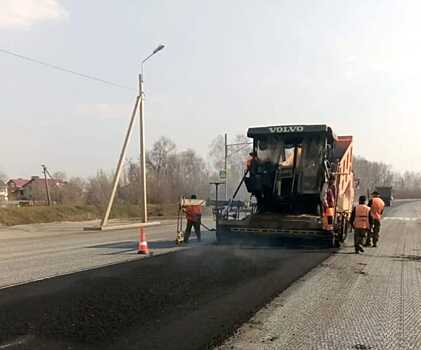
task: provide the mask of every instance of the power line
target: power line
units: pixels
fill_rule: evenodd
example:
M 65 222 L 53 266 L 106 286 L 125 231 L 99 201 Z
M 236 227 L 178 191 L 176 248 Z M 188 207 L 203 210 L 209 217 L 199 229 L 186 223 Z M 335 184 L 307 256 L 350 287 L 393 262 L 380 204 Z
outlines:
M 135 90 L 135 89 L 116 83 L 93 76 L 81 73 L 53 64 L 52 64 L 27 56 L 16 53 L 9 50 L 3 49 L 0 48 L 0 52 L 18 58 L 34 63 L 53 69 L 57 70 L 78 76 L 87 79 L 103 83 L 112 86 L 128 90 Z

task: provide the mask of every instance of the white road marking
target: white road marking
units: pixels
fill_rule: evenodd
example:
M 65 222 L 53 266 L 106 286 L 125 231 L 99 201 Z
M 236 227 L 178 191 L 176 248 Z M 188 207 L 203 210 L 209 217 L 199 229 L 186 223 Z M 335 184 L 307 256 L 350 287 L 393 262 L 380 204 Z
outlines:
M 387 220 L 404 221 L 415 221 L 419 220 L 419 218 L 413 217 L 386 217 L 382 220 Z

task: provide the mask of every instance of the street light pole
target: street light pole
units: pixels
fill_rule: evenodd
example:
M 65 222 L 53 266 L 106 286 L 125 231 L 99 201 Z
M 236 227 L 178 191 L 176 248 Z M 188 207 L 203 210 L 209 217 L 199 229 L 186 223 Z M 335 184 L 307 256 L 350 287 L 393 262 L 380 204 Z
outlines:
M 161 44 L 148 56 L 141 62 L 141 72 L 139 75 L 139 94 L 140 98 L 139 107 L 140 144 L 140 174 L 139 172 L 140 181 L 141 197 L 140 199 L 141 217 L 142 222 L 145 223 L 148 221 L 147 212 L 147 197 L 146 174 L 146 157 L 145 142 L 145 138 L 144 107 L 144 90 L 143 85 L 144 67 L 144 63 L 154 55 L 165 47 L 165 46 Z
M 225 133 L 225 135 L 224 142 L 225 140 L 224 149 L 224 163 L 225 181 L 225 199 L 227 202 L 228 198 L 228 181 L 227 166 L 228 152 L 228 148 L 227 133 Z
M 218 197 L 219 185 L 223 184 L 223 182 L 221 182 L 215 181 L 217 182 L 212 182 L 209 184 L 214 185 L 215 185 L 215 205 L 216 219 L 216 235 L 218 239 L 219 231 L 219 215 L 220 217 L 219 208 L 219 201 Z
M 142 72 L 139 76 L 139 94 L 140 98 L 139 109 L 139 118 L 140 140 L 139 138 L 140 146 L 140 175 L 139 173 L 140 183 L 141 196 L 140 200 L 141 220 L 144 224 L 148 221 L 147 212 L 147 203 L 146 180 L 146 164 L 144 128 L 144 102 L 143 79 L 143 62 L 142 64 Z

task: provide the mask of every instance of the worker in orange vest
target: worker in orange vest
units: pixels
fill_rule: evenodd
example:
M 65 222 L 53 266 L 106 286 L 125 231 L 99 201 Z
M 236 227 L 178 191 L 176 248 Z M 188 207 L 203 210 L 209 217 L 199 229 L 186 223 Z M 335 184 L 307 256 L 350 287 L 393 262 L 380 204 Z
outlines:
M 253 151 L 249 153 L 249 157 L 246 162 L 246 171 L 247 171 L 254 174 L 256 171 L 257 161 L 257 152 L 255 151 Z
M 358 254 L 365 251 L 362 247 L 363 240 L 367 233 L 370 229 L 371 225 L 371 221 L 370 208 L 366 204 L 366 196 L 359 196 L 359 204 L 353 208 L 350 219 L 351 224 L 354 230 L 354 241 L 355 253 Z
M 184 209 L 186 214 L 187 223 L 184 238 L 184 243 L 188 243 L 191 234 L 191 230 L 193 226 L 194 227 L 195 233 L 199 242 L 201 241 L 201 233 L 200 229 L 201 225 L 202 207 L 201 205 L 190 205 Z M 194 195 L 191 195 L 191 199 L 197 199 L 196 195 L 192 194 Z
M 323 184 L 320 196 L 323 211 L 323 215 L 324 223 L 323 225 L 325 230 L 333 231 L 334 227 L 334 223 L 336 200 L 336 186 L 335 184 L 336 180 L 334 176 L 330 176 L 328 182 Z
M 369 202 L 368 206 L 370 207 L 370 215 L 372 219 L 372 223 L 368 238 L 365 246 L 371 246 L 371 239 L 373 244 L 373 247 L 377 247 L 377 243 L 378 243 L 381 224 L 381 220 L 385 205 L 384 201 L 380 198 L 380 194 L 375 190 L 372 194 L 372 198 Z

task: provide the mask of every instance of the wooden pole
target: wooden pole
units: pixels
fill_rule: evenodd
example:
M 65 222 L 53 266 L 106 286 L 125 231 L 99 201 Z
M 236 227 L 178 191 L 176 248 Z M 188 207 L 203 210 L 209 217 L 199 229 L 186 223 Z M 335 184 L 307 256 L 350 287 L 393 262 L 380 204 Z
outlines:
M 132 131 L 135 120 L 137 110 L 139 103 L 140 97 L 139 94 L 136 98 L 135 104 L 132 113 L 129 125 L 120 155 L 115 175 L 114 176 L 112 190 L 104 216 L 101 223 L 101 227 L 105 226 L 107 225 L 110 213 L 114 200 L 115 195 L 118 185 L 126 153 L 127 147 Z

